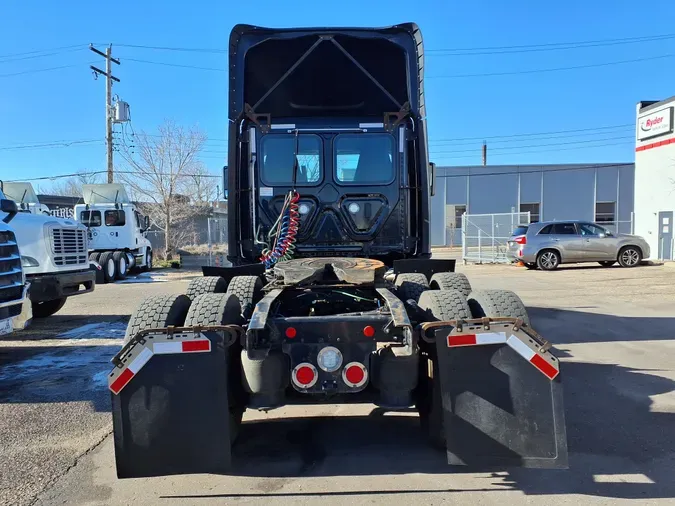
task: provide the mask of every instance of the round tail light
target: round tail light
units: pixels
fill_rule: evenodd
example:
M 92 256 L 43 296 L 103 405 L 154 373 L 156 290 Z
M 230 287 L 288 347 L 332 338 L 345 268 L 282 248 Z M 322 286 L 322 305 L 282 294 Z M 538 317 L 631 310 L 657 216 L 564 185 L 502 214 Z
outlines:
M 318 381 L 318 372 L 315 366 L 309 363 L 301 363 L 295 367 L 292 373 L 292 382 L 299 388 L 304 389 L 311 388 Z
M 358 362 L 351 362 L 345 366 L 342 372 L 343 381 L 350 387 L 355 388 L 363 386 L 366 382 L 368 378 L 368 373 L 366 367 L 362 364 Z

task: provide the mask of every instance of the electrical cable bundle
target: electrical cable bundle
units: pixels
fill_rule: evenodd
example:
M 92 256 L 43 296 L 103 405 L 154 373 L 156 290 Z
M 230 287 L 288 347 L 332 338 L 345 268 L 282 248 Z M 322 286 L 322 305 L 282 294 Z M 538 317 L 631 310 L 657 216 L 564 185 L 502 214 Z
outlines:
M 276 262 L 289 260 L 292 258 L 295 248 L 296 237 L 299 227 L 299 216 L 298 203 L 300 196 L 296 190 L 291 190 L 286 197 L 279 217 L 272 227 L 268 236 L 268 244 L 273 244 L 271 249 L 265 248 L 262 253 L 261 260 L 267 269 L 271 269 Z

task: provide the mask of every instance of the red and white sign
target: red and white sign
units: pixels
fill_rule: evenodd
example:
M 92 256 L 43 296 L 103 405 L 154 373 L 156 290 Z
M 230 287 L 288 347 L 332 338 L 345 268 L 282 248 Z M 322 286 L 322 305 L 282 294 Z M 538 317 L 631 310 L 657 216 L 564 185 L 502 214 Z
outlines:
M 638 117 L 637 134 L 637 140 L 640 141 L 666 134 L 673 132 L 673 108 L 672 106 Z

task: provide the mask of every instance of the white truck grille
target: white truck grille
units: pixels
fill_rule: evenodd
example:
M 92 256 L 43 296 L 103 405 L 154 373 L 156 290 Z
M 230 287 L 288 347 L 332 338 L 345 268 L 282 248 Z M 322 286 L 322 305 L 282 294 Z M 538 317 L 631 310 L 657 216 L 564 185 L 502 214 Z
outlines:
M 0 234 L 0 304 L 5 305 L 13 301 L 21 302 L 23 294 L 23 280 L 20 255 L 14 234 L 8 231 L 2 231 Z
M 88 247 L 86 230 L 78 229 L 52 228 L 51 231 L 52 247 L 54 255 L 54 263 L 58 266 L 66 266 L 82 264 L 88 265 Z

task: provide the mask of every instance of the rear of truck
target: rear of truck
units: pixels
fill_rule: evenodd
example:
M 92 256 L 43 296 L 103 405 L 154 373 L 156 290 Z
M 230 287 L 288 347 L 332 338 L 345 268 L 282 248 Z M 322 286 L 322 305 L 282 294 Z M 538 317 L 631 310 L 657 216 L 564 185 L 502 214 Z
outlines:
M 526 308 L 514 292 L 499 290 L 474 290 L 466 277 L 454 271 L 454 261 L 429 259 L 429 204 L 433 189 L 433 165 L 428 162 L 424 103 L 422 38 L 416 24 L 379 29 L 268 29 L 238 24 L 230 38 L 230 142 L 227 186 L 229 193 L 229 268 L 204 268 L 204 277 L 192 281 L 185 294 L 155 296 L 144 301 L 129 321 L 124 347 L 114 358 L 110 377 L 117 470 L 119 478 L 173 474 L 232 472 L 232 445 L 246 409 L 271 409 L 288 404 L 323 403 L 372 403 L 391 410 L 415 408 L 429 442 L 446 452 L 449 464 L 477 467 L 493 466 L 566 467 L 567 454 L 559 365 L 547 342 L 531 328 Z

